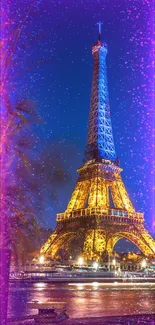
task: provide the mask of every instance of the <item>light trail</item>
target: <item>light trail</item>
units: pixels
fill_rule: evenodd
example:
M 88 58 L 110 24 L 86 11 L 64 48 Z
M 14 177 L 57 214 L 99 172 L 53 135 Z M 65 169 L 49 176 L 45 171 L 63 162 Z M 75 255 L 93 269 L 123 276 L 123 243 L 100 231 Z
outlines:
M 91 286 L 89 285 L 95 286 L 93 285 L 102 286 L 110 286 L 112 287 L 117 285 L 118 286 L 129 286 L 127 287 L 132 286 L 154 286 L 155 288 L 155 283 L 153 282 L 143 282 L 145 283 L 139 282 L 128 282 L 120 283 L 116 281 L 112 283 L 110 283 L 106 282 L 108 283 L 93 282 L 81 283 L 83 282 L 75 283 L 68 283 L 69 286 Z

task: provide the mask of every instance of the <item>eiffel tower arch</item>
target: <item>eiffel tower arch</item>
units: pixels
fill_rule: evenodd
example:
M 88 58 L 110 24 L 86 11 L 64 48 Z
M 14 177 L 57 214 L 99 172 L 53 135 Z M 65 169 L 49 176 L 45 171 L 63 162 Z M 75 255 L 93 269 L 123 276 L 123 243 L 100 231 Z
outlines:
M 117 241 L 122 238 L 126 238 L 137 246 L 146 257 L 155 257 L 155 241 L 149 234 L 144 226 L 144 217 L 143 213 L 136 212 L 133 206 L 128 194 L 121 176 L 122 169 L 120 167 L 119 160 L 116 156 L 111 122 L 106 71 L 106 66 L 107 44 L 101 41 L 100 27 L 98 41 L 92 46 L 92 52 L 94 59 L 94 64 L 92 84 L 90 110 L 88 132 L 84 155 L 83 165 L 78 170 L 79 176 L 73 192 L 65 212 L 57 215 L 57 223 L 56 228 L 47 241 L 41 248 L 41 254 L 53 258 L 59 255 L 60 250 L 64 251 L 67 257 L 82 254 L 86 259 L 91 260 L 95 258 L 102 259 L 104 253 L 111 254 Z

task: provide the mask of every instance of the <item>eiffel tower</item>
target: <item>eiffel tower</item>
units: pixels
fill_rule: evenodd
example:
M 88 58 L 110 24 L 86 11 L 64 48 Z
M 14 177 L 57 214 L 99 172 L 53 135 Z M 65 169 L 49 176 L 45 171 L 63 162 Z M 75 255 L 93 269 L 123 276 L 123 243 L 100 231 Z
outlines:
M 85 148 L 83 165 L 78 170 L 79 176 L 66 210 L 64 213 L 57 214 L 57 223 L 56 228 L 47 241 L 42 247 L 40 253 L 47 257 L 54 258 L 58 256 L 60 251 L 63 251 L 67 259 L 70 255 L 75 256 L 78 251 L 85 259 L 90 260 L 96 259 L 102 260 L 104 256 L 111 255 L 115 245 L 119 239 L 125 238 L 135 244 L 146 257 L 152 258 L 155 254 L 155 241 L 146 230 L 144 226 L 144 217 L 143 213 L 136 212 L 131 202 L 121 176 L 122 169 L 120 167 L 119 160 L 116 156 L 110 114 L 108 91 L 107 83 L 106 66 L 107 44 L 101 41 L 101 23 L 99 23 L 99 34 L 97 42 L 93 45 L 92 50 L 94 61 L 89 121 L 87 141 Z

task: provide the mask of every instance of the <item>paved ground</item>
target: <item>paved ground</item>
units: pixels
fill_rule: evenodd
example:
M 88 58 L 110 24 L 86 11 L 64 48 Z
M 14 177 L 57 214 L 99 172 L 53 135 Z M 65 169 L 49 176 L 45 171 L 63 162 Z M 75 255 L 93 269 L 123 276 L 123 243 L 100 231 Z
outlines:
M 139 325 L 147 325 L 145 324 L 151 325 L 155 325 L 155 314 L 151 315 L 140 315 L 116 317 L 89 318 L 81 319 L 71 319 L 61 322 L 59 322 L 59 324 L 66 325 Z M 9 322 L 8 325 L 33 325 L 35 324 L 33 320 L 28 320 L 28 319 L 24 321 L 17 320 L 19 321 Z

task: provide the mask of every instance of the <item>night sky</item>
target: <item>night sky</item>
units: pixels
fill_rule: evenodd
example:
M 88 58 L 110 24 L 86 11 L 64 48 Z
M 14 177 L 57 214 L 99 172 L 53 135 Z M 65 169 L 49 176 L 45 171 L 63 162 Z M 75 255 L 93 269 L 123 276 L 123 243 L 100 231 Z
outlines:
M 97 40 L 98 32 L 97 22 L 102 20 L 102 40 L 107 42 L 108 46 L 107 66 L 108 82 L 112 122 L 116 152 L 120 159 L 123 170 L 122 176 L 132 202 L 137 211 L 145 212 L 146 226 L 153 229 L 153 150 L 154 146 L 153 139 L 153 68 L 152 64 L 153 58 L 153 1 L 145 0 L 82 0 L 45 0 L 33 1 L 28 0 L 22 1 L 16 0 L 12 3 L 8 2 L 6 10 L 12 22 L 11 28 L 16 28 L 23 22 L 22 31 L 17 44 L 14 59 L 14 63 L 10 71 L 12 101 L 16 101 L 25 96 L 37 101 L 39 111 L 44 120 L 43 124 L 37 127 L 37 145 L 41 147 L 48 143 L 53 143 L 61 154 L 65 169 L 70 173 L 70 180 L 59 190 L 59 200 L 55 203 L 47 202 L 44 213 L 44 225 L 50 227 L 55 227 L 56 213 L 64 211 L 68 202 L 77 178 L 76 170 L 82 163 L 84 148 L 86 139 L 92 76 L 93 58 L 91 52 L 92 45 Z M 24 18 L 29 9 L 28 18 Z

